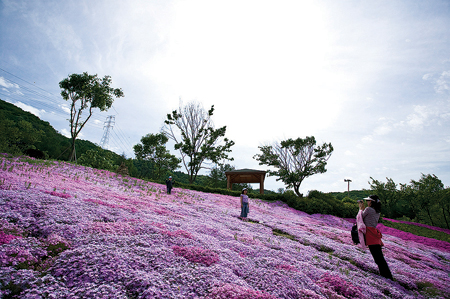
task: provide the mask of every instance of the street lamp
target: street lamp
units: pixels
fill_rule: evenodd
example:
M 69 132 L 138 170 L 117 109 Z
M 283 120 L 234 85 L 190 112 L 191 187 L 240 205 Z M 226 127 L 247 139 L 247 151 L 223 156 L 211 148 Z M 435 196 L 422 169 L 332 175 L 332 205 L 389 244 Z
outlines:
M 348 183 L 348 198 L 349 196 L 349 190 L 350 182 L 352 182 L 352 180 L 348 179 L 343 179 L 345 180 L 343 181 Z

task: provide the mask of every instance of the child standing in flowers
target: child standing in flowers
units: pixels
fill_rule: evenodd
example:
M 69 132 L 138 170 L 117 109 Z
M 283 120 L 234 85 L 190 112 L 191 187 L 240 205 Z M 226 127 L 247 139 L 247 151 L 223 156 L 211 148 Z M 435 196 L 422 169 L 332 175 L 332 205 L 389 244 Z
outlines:
M 247 188 L 244 188 L 241 193 L 240 197 L 241 209 L 241 213 L 240 217 L 244 219 L 246 219 L 249 212 L 249 202 L 247 194 L 248 191 Z
M 365 242 L 369 249 L 372 255 L 375 262 L 379 266 L 380 275 L 386 278 L 393 280 L 391 272 L 383 255 L 382 250 L 383 243 L 381 239 L 382 235 L 380 231 L 375 227 L 377 226 L 381 211 L 381 201 L 377 195 L 371 195 L 365 199 L 368 206 L 364 210 L 364 204 L 361 200 L 359 203 L 360 211 L 357 217 L 362 217 L 364 224 L 366 227 L 365 238 Z

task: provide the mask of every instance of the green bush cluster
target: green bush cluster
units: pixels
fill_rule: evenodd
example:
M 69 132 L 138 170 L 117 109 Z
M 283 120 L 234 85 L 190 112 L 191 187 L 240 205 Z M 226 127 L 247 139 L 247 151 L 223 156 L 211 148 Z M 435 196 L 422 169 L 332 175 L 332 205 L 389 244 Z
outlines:
M 240 191 L 235 191 L 227 189 L 217 188 L 213 188 L 205 186 L 193 184 L 187 184 L 175 182 L 175 186 L 179 188 L 194 190 L 203 192 L 208 193 L 227 195 L 239 197 L 241 193 Z M 251 194 L 249 194 L 249 197 L 251 197 Z
M 311 214 L 321 214 L 332 215 L 344 218 L 355 218 L 359 208 L 355 199 L 346 198 L 340 200 L 330 194 L 324 193 L 316 190 L 310 191 L 307 197 L 298 197 L 293 191 L 289 190 L 283 193 L 262 194 L 256 193 L 247 193 L 250 198 L 260 199 L 271 202 L 280 201 L 287 203 L 292 208 Z M 210 193 L 234 196 L 239 197 L 242 192 L 218 188 L 214 188 L 198 185 L 193 185 L 178 183 L 176 186 L 180 188 L 193 190 Z
M 298 197 L 285 191 L 286 196 L 285 200 L 289 206 L 294 208 L 305 212 L 309 214 L 320 214 L 333 215 L 338 217 L 347 218 L 351 218 L 355 217 L 358 211 L 358 206 L 356 201 L 342 201 L 330 194 L 325 193 L 315 190 L 310 191 L 307 197 Z

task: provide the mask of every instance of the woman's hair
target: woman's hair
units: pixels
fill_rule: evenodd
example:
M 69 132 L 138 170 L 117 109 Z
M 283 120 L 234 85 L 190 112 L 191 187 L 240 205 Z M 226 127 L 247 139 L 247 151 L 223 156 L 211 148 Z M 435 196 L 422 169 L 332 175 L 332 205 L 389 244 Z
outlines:
M 374 208 L 377 213 L 381 213 L 381 201 L 377 195 L 370 195 L 369 198 L 371 198 L 371 207 Z
M 247 191 L 249 189 L 245 188 L 243 189 L 242 190 L 241 194 L 244 194 L 244 191 Z

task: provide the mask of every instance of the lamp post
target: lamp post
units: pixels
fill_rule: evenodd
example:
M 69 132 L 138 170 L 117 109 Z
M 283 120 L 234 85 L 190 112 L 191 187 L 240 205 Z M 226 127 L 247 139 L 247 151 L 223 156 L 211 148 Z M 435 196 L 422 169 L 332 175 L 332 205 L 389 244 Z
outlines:
M 348 179 L 343 179 L 345 180 L 343 181 L 348 183 L 348 198 L 349 196 L 349 190 L 350 182 L 352 182 L 352 180 Z

